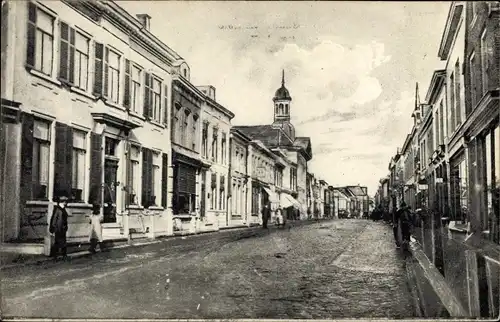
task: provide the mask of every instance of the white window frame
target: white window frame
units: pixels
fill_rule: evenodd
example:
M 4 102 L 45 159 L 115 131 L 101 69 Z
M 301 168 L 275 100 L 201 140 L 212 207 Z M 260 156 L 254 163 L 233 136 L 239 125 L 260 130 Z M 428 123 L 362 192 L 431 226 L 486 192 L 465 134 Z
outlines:
M 91 56 L 90 58 L 91 42 L 92 37 L 84 33 L 74 26 L 69 25 L 69 27 L 75 29 L 75 53 L 73 65 L 74 71 L 74 82 L 73 86 L 86 92 L 90 91 L 89 80 L 90 76 L 89 73 Z M 78 48 L 76 38 L 79 36 L 83 37 L 87 43 L 87 52 L 85 53 Z M 85 70 L 86 68 L 85 82 L 83 85 L 81 78 L 83 73 L 82 68 L 81 61 L 83 55 L 87 60 Z M 80 62 L 78 65 L 79 67 L 77 70 L 77 66 L 76 62 L 78 58 Z M 76 80 L 79 79 L 79 81 Z
M 162 109 L 162 80 L 154 75 L 155 74 L 151 73 L 152 77 L 152 82 L 151 86 L 152 92 L 152 102 L 151 100 L 152 106 L 151 110 L 152 112 L 151 119 L 157 123 L 161 123 Z M 157 92 L 155 87 L 156 83 L 158 85 Z
M 142 173 L 142 149 L 140 145 L 132 144 L 130 147 L 130 158 L 132 175 L 132 186 L 128 188 L 131 189 L 128 193 L 135 193 L 135 198 L 134 202 L 130 202 L 130 205 L 138 206 L 141 205 L 142 199 L 141 201 L 142 191 L 142 179 L 141 181 Z M 133 149 L 137 149 L 138 153 L 134 156 L 133 152 L 132 154 Z M 136 167 L 137 171 L 134 171 Z
M 161 171 L 162 165 L 162 160 L 161 153 L 158 151 L 154 151 L 153 149 L 152 154 L 153 154 L 152 161 L 153 192 L 155 197 L 155 206 L 158 206 L 162 204 L 161 195 L 161 191 L 162 175 Z
M 38 72 L 44 75 L 49 77 L 54 78 L 56 74 L 57 65 L 57 58 L 55 57 L 57 45 L 56 39 L 59 37 L 56 33 L 56 25 L 58 21 L 57 15 L 50 11 L 46 8 L 40 4 L 36 2 L 31 2 L 36 8 L 37 16 L 37 20 L 35 24 L 35 43 L 34 64 L 33 69 Z M 42 55 L 42 58 L 45 53 L 42 46 L 41 52 L 40 49 L 40 43 L 39 36 L 42 32 L 42 38 L 44 39 L 43 35 L 49 34 L 46 31 L 41 29 L 38 24 L 38 17 L 39 11 L 46 15 L 52 18 L 52 34 L 50 34 L 52 44 L 51 47 L 51 65 L 49 69 L 49 73 L 43 71 L 43 60 L 38 54 L 39 51 Z M 30 23 L 28 19 L 28 24 Z
M 141 115 L 143 110 L 143 98 L 142 81 L 144 77 L 144 69 L 139 65 L 131 61 L 130 62 L 131 70 L 130 79 L 130 107 L 132 112 L 138 115 Z M 134 79 L 134 71 L 139 70 L 138 79 Z
M 35 173 L 32 173 L 32 180 L 33 184 L 32 187 L 34 187 L 34 184 L 41 186 L 42 181 L 41 178 L 40 151 L 40 147 L 44 145 L 47 149 L 46 177 L 44 182 L 47 190 L 45 196 L 41 197 L 36 196 L 33 192 L 31 199 L 36 200 L 46 200 L 51 198 L 52 192 L 51 182 L 52 178 L 51 164 L 53 161 L 53 140 L 54 136 L 53 129 L 53 122 L 49 120 L 45 119 L 35 118 L 34 123 L 34 130 L 37 123 L 42 123 L 48 126 L 47 133 L 47 138 L 39 138 L 35 136 L 35 131 L 33 131 L 32 161 L 32 168 L 37 168 L 36 173 L 38 178 L 35 178 Z M 35 166 L 35 160 L 37 161 Z M 37 155 L 35 158 L 35 154 Z
M 104 68 L 103 80 L 105 84 L 107 81 L 107 93 L 104 93 L 111 103 L 118 104 L 120 103 L 121 67 L 122 63 L 123 55 L 122 53 L 112 48 L 108 45 L 104 45 Z M 110 66 L 109 54 L 111 53 L 115 54 L 117 57 L 118 66 Z M 114 92 L 115 89 L 111 80 L 114 80 L 116 77 L 116 92 Z M 105 72 L 107 68 L 107 73 Z M 107 80 L 104 78 L 107 77 Z
M 81 200 L 76 200 L 83 203 L 86 197 L 88 182 L 87 183 L 88 155 L 88 140 L 89 133 L 90 132 L 74 128 L 73 129 L 72 166 L 72 176 L 71 189 L 81 189 Z M 83 146 L 78 147 L 74 145 L 76 133 L 83 134 Z M 79 164 L 77 156 L 78 152 L 83 154 L 83 165 Z M 82 178 L 83 182 L 78 181 L 78 174 L 82 171 Z M 76 173 L 75 172 L 75 162 L 77 162 L 76 167 L 77 165 Z M 75 182 L 75 173 L 77 178 Z M 80 169 L 81 166 L 84 169 Z

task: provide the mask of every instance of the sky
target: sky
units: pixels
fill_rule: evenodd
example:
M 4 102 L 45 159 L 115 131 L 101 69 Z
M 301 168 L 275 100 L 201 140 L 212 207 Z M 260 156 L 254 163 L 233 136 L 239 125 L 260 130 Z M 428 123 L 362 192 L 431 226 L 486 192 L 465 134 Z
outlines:
M 353 185 L 367 186 L 369 195 L 374 195 L 380 178 L 388 174 L 388 166 L 390 159 L 402 145 L 413 124 L 411 116 L 414 107 L 415 85 L 419 83 L 420 97 L 424 98 L 434 70 L 443 66 L 437 54 L 450 3 L 446 2 L 366 2 L 362 1 L 328 2 L 257 2 L 235 1 L 224 2 L 140 1 L 122 1 L 118 3 L 132 14 L 146 13 L 151 16 L 151 32 L 185 59 L 191 70 L 191 82 L 196 85 L 215 85 L 217 101 L 235 113 L 233 125 L 271 124 L 273 120 L 273 106 L 272 97 L 281 84 L 281 75 L 284 68 L 287 87 L 292 97 L 291 116 L 298 136 L 310 136 L 314 155 L 309 167 L 316 176 L 334 186 Z

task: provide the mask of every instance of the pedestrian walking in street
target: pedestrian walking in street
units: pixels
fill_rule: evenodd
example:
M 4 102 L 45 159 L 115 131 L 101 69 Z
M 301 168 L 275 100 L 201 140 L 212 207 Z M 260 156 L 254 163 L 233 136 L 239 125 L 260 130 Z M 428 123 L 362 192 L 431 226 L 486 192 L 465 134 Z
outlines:
M 100 212 L 100 205 L 94 203 L 93 207 L 89 222 L 90 224 L 90 230 L 89 237 L 90 247 L 89 251 L 92 253 L 96 253 L 96 248 L 98 243 L 101 251 L 105 250 L 104 249 L 103 244 L 102 229 L 102 224 L 104 217 Z
M 51 250 L 51 255 L 54 259 L 56 261 L 60 252 L 63 259 L 67 259 L 67 254 L 66 235 L 68 228 L 68 214 L 66 208 L 68 201 L 67 196 L 58 196 L 53 199 L 57 203 L 54 207 L 50 222 L 49 231 L 54 237 L 54 244 Z
M 267 226 L 269 218 L 271 217 L 271 212 L 270 207 L 268 203 L 265 203 L 262 211 L 262 215 L 263 227 L 265 229 L 269 228 Z
M 284 227 L 285 223 L 284 217 L 283 214 L 283 210 L 280 205 L 276 211 L 276 223 L 278 227 Z
M 393 221 L 393 229 L 396 243 L 396 247 L 399 248 L 402 246 L 406 248 L 410 242 L 411 228 L 411 213 L 409 208 L 403 200 L 400 207 L 395 213 Z

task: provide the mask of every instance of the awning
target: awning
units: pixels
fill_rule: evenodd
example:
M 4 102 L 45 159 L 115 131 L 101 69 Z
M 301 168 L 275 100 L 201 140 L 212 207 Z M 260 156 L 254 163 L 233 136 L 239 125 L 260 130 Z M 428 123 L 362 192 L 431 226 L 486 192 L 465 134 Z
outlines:
M 292 206 L 296 208 L 300 208 L 300 203 L 294 198 L 290 195 L 286 193 L 282 193 L 281 196 L 280 205 L 284 208 L 292 207 Z
M 277 195 L 272 191 L 268 188 L 267 187 L 263 187 L 263 188 L 269 196 L 269 201 L 272 203 L 279 203 L 280 201 Z

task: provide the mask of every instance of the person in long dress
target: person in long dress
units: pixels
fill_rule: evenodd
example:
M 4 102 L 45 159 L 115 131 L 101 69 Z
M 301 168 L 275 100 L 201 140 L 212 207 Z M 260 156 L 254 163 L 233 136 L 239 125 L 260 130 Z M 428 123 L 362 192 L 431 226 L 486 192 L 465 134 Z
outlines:
M 102 228 L 102 224 L 104 217 L 100 212 L 100 205 L 93 205 L 92 213 L 89 220 L 90 226 L 90 230 L 89 237 L 90 247 L 89 251 L 92 253 L 96 253 L 97 243 L 101 251 L 105 250 L 104 249 L 103 245 Z

